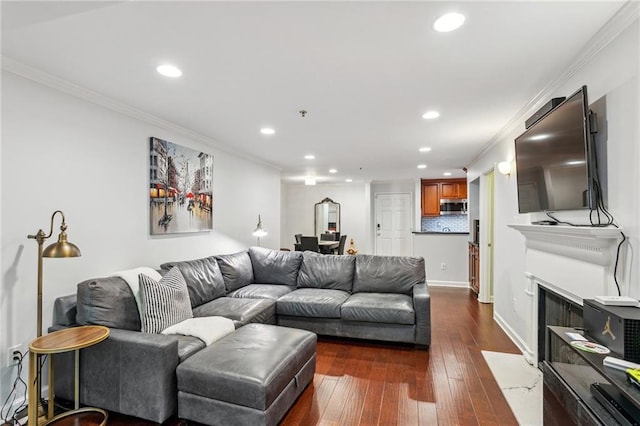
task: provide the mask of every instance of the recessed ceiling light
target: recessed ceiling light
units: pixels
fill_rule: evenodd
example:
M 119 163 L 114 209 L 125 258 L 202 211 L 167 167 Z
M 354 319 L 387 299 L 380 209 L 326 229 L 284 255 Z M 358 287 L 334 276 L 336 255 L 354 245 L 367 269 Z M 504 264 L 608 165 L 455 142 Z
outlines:
M 434 119 L 440 116 L 440 113 L 436 111 L 428 111 L 422 115 L 422 118 L 427 119 Z
M 176 67 L 172 65 L 168 64 L 159 65 L 156 69 L 158 73 L 165 76 L 175 78 L 179 77 L 182 75 L 182 71 Z
M 275 134 L 275 130 L 273 128 L 269 128 L 265 127 L 260 130 L 261 133 L 265 135 L 271 135 Z
M 465 20 L 465 16 L 459 13 L 453 12 L 441 16 L 436 20 L 433 26 L 434 29 L 439 32 L 449 32 L 454 30 L 458 28 L 463 24 Z
M 453 174 L 450 172 L 444 172 L 443 175 L 446 176 L 450 176 Z
M 308 160 L 311 160 L 315 159 L 315 155 L 309 154 L 310 155 L 305 155 L 304 158 Z
M 427 168 L 427 165 L 425 164 L 420 164 L 416 167 L 419 169 L 423 169 Z
M 333 168 L 331 169 L 329 169 L 329 173 L 335 174 L 336 172 L 337 174 L 337 169 Z
M 423 152 L 429 152 L 433 149 L 430 147 L 422 147 L 418 149 L 420 150 L 418 151 Z
M 348 178 L 344 180 L 346 181 L 344 182 L 348 182 L 349 183 L 353 181 L 352 179 Z

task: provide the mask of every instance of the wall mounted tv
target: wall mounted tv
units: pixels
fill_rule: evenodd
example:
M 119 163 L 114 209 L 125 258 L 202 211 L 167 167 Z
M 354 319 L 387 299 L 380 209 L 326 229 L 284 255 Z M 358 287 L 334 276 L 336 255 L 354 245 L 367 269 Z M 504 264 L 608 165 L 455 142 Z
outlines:
M 587 87 L 584 86 L 543 117 L 515 139 L 515 148 L 519 213 L 545 211 L 574 210 L 590 208 L 594 206 L 593 176 L 594 162 L 590 141 L 590 126 Z

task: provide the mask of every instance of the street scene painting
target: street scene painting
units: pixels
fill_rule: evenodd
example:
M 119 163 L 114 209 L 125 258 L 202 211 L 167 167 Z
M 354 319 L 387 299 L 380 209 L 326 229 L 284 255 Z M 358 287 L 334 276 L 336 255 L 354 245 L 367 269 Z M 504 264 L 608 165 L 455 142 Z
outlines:
M 213 164 L 213 156 L 209 154 L 195 150 L 157 138 L 151 136 L 150 141 L 149 171 L 150 179 L 149 191 L 150 213 L 150 235 L 161 235 L 178 233 L 197 232 L 212 230 L 213 226 L 212 216 L 213 194 L 212 188 Z

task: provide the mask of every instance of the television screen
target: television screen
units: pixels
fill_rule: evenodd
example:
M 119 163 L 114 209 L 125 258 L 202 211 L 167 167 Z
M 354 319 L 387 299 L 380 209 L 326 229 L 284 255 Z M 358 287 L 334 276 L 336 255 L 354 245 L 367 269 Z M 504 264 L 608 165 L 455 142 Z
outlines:
M 587 88 L 583 87 L 534 124 L 515 140 L 515 147 L 519 213 L 544 211 L 574 210 L 592 207 L 592 196 L 590 166 L 589 131 Z

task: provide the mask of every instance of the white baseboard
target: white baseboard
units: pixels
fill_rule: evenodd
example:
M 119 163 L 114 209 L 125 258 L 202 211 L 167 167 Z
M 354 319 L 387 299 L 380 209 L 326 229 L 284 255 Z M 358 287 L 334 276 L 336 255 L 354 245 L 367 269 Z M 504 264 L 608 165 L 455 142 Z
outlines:
M 450 281 L 427 280 L 427 282 L 428 286 L 432 286 L 437 287 L 435 286 L 446 287 L 470 288 L 468 282 Z
M 494 311 L 494 319 L 496 322 L 518 348 L 521 352 L 528 363 L 533 365 L 535 358 L 527 346 L 526 342 L 523 341 L 520 337 L 504 320 L 501 316 Z

